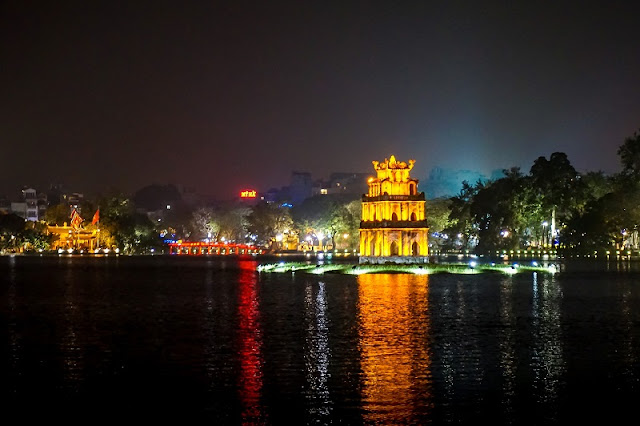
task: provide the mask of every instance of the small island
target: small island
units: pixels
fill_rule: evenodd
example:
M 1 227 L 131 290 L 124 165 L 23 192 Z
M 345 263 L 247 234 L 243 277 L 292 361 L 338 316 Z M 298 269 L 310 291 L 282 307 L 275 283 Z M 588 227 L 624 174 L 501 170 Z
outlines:
M 369 264 L 327 263 L 283 262 L 259 265 L 256 271 L 268 273 L 294 273 L 323 274 L 327 273 L 356 275 L 381 273 L 386 274 L 402 273 L 420 275 L 429 275 L 439 273 L 462 274 L 495 273 L 513 274 L 529 272 L 537 272 L 553 274 L 559 272 L 556 264 L 541 265 L 534 261 L 527 265 L 516 263 L 509 264 L 487 263 L 479 263 L 474 260 L 467 263 L 447 263 L 409 264 Z

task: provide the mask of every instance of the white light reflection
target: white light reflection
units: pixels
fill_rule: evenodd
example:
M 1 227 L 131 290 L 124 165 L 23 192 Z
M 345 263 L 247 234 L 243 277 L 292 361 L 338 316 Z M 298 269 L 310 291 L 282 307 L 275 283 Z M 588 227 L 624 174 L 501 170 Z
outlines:
M 10 257 L 8 261 L 10 268 L 8 278 L 9 276 L 9 285 L 7 293 L 8 311 L 8 320 L 6 325 L 8 334 L 10 363 L 13 374 L 11 379 L 19 377 L 22 373 L 22 369 L 20 367 L 20 358 L 21 346 L 18 322 L 18 312 L 16 300 L 16 278 L 15 257 Z M 14 387 L 12 390 L 17 391 Z M 13 384 L 17 386 L 17 382 Z
M 60 350 L 63 355 L 64 369 L 64 385 L 68 391 L 74 392 L 80 389 L 84 376 L 84 349 L 80 344 L 78 336 L 78 331 L 83 321 L 83 313 L 76 303 L 76 288 L 74 274 L 75 269 L 67 265 L 66 284 L 64 296 L 65 300 L 65 308 L 64 317 L 67 324 L 66 333 L 62 338 L 60 342 Z
M 533 331 L 533 345 L 531 357 L 531 365 L 533 372 L 533 388 L 537 402 L 541 405 L 540 409 L 550 418 L 555 418 L 555 412 L 559 395 L 562 375 L 565 369 L 562 342 L 560 318 L 560 306 L 562 299 L 562 292 L 553 275 L 543 275 L 542 285 L 538 285 L 538 273 L 533 273 L 533 296 L 532 305 Z
M 637 357 L 636 352 L 634 349 L 634 331 L 636 328 L 634 324 L 633 296 L 629 288 L 627 286 L 622 295 L 621 305 L 623 317 L 622 323 L 623 323 L 625 333 L 621 341 L 621 353 L 623 357 L 624 375 L 628 383 L 633 384 L 637 382 L 634 365 L 637 365 Z
M 516 345 L 515 341 L 516 319 L 513 310 L 512 295 L 513 287 L 513 283 L 512 279 L 502 279 L 500 289 L 500 320 L 502 325 L 499 335 L 499 343 L 500 351 L 499 360 L 503 378 L 503 384 L 502 403 L 507 422 L 505 423 L 513 424 L 515 420 L 513 417 L 516 380 L 516 353 L 515 349 Z
M 327 306 L 325 282 L 319 281 L 317 295 L 313 298 L 313 285 L 308 282 L 305 291 L 305 316 L 308 334 L 306 339 L 305 350 L 306 382 L 307 380 L 306 398 L 308 402 L 308 411 L 311 418 L 311 423 L 326 424 L 332 411 L 332 403 L 328 387 L 328 380 L 330 376 L 328 370 L 331 353 L 328 338 L 329 323 L 327 317 Z

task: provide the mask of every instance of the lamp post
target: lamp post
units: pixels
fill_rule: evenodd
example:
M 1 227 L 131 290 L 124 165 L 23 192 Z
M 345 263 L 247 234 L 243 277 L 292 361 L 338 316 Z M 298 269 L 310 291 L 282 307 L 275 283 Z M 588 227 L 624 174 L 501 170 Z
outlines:
M 323 251 L 324 247 L 323 245 L 324 235 L 322 232 L 318 232 L 316 235 L 318 239 L 318 243 L 319 245 L 320 251 Z
M 543 221 L 542 224 L 543 229 L 542 238 L 542 246 L 545 247 L 546 247 L 548 243 L 548 239 L 547 230 L 548 223 L 547 221 Z

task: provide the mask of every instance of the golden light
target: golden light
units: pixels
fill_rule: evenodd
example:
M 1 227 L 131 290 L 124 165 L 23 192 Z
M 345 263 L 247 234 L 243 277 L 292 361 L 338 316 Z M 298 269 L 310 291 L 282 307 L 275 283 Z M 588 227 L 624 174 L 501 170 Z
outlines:
M 418 257 L 423 258 L 420 263 L 424 262 L 428 255 L 428 228 L 425 218 L 425 203 L 424 193 L 418 193 L 418 180 L 410 176 L 410 172 L 413 168 L 414 159 L 407 162 L 397 161 L 393 155 L 383 162 L 376 161 L 372 162 L 378 177 L 368 177 L 369 192 L 363 196 L 362 205 L 361 225 L 359 235 L 361 255 L 367 257 L 400 257 L 413 258 Z

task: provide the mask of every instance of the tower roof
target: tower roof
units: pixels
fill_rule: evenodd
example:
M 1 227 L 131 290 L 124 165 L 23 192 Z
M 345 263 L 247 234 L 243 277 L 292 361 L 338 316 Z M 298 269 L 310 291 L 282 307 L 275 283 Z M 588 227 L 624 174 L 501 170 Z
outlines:
M 385 158 L 384 162 L 372 161 L 373 166 L 376 171 L 390 169 L 401 169 L 412 170 L 415 160 L 411 159 L 407 162 L 401 162 L 397 161 L 394 155 L 391 155 L 389 159 Z

